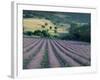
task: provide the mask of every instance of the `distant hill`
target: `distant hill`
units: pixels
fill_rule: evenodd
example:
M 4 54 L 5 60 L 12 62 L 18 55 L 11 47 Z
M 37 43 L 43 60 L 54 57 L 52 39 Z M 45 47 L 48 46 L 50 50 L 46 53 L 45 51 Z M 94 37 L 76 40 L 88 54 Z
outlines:
M 26 32 L 26 31 L 31 31 L 33 32 L 37 30 L 43 31 L 42 30 L 47 30 L 49 33 L 53 35 L 59 35 L 59 33 L 68 33 L 68 30 L 67 29 L 70 27 L 70 24 L 63 24 L 63 25 L 59 25 L 59 26 L 54 25 L 50 20 L 46 20 L 46 19 L 38 19 L 38 18 L 25 18 L 23 19 L 24 32 Z M 57 33 L 55 34 L 55 27 L 57 27 Z M 58 33 L 58 34 L 57 34 Z
M 71 26 L 73 23 L 80 25 L 89 24 L 90 24 L 90 20 L 91 16 L 89 13 L 77 13 L 61 12 L 56 12 L 40 11 L 24 10 L 23 11 L 23 20 L 24 32 L 27 31 L 31 31 L 33 32 L 37 30 L 47 30 L 50 34 L 55 35 L 64 34 L 69 32 L 69 30 L 68 30 Z
M 61 24 L 72 23 L 72 22 L 79 23 L 90 23 L 90 21 L 91 15 L 88 13 L 76 13 L 62 12 L 53 12 L 49 11 L 51 12 L 45 11 L 37 11 L 27 10 L 23 10 L 23 18 L 34 18 L 47 19 L 51 21 L 55 24 L 59 24 L 57 25 Z

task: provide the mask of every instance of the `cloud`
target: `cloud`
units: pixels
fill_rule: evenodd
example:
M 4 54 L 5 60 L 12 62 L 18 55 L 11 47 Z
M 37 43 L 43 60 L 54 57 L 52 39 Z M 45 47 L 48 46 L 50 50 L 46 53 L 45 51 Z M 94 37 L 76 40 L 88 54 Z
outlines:
M 59 17 L 62 18 L 69 18 L 71 16 L 63 14 L 56 14 L 58 13 L 54 14 L 54 15 Z

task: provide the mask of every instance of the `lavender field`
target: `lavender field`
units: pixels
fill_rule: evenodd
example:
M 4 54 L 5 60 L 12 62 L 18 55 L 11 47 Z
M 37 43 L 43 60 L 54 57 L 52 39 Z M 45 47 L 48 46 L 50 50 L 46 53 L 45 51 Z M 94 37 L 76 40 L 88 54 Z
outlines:
M 23 41 L 23 69 L 29 69 L 44 68 L 48 68 L 65 67 L 74 67 L 85 66 L 89 66 L 91 65 L 90 50 L 90 44 L 86 42 L 76 41 L 70 41 L 57 39 L 41 38 L 37 38 L 27 37 L 25 38 L 24 36 Z
M 84 13 L 68 12 L 64 12 L 46 11 L 41 11 L 27 10 L 23 10 L 23 69 L 32 69 L 51 68 L 57 68 L 68 67 L 72 67 L 91 66 L 91 44 L 91 14 L 89 13 Z

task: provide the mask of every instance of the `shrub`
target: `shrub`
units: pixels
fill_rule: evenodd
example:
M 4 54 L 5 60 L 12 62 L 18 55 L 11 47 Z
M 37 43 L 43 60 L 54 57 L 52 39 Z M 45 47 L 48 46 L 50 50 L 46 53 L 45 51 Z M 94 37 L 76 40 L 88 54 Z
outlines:
M 33 34 L 39 36 L 41 36 L 42 35 L 40 30 L 36 30 L 36 32 L 35 30 Z
M 31 31 L 27 31 L 23 33 L 26 35 L 31 36 L 33 35 L 33 32 Z

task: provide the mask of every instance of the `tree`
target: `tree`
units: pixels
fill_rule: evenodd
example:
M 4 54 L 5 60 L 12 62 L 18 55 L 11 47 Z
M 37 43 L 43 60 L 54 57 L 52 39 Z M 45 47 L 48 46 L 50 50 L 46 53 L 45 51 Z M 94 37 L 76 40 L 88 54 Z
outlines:
M 91 38 L 90 25 L 86 24 L 87 25 L 84 25 L 79 28 L 79 32 L 80 40 L 88 42 L 90 42 Z
M 57 33 L 57 27 L 53 27 L 55 28 L 54 32 Z
M 38 36 L 45 37 L 49 37 L 50 35 L 47 30 L 41 30 L 43 31 L 37 30 L 36 31 L 35 30 L 33 34 Z
M 49 31 L 43 30 L 41 32 L 43 36 L 44 37 L 48 37 L 49 33 L 47 32 Z
M 51 31 L 52 27 L 52 26 L 49 27 Z
M 44 27 L 46 26 L 42 25 L 41 24 L 42 28 L 46 28 Z
M 23 33 L 28 36 L 32 36 L 33 34 L 33 32 L 31 31 L 27 31 Z
M 90 35 L 91 37 L 90 32 L 90 25 L 89 24 L 79 25 L 78 25 L 74 23 L 75 24 L 72 24 L 69 30 L 69 35 L 70 33 L 73 37 L 73 40 L 78 40 L 83 41 L 90 42 Z
M 36 32 L 35 30 L 33 34 L 39 36 L 41 36 L 42 35 L 40 30 L 36 30 Z
M 49 25 L 47 24 L 49 23 L 45 23 L 45 26 Z

